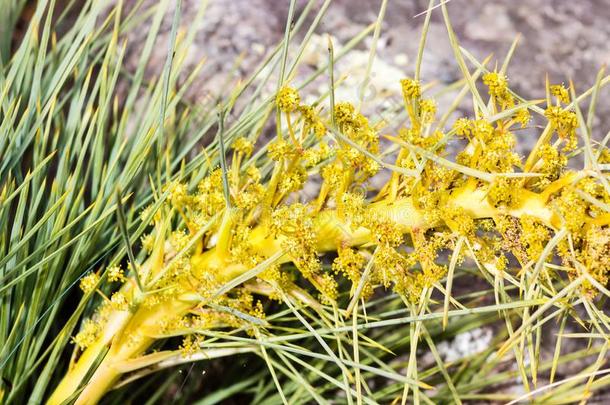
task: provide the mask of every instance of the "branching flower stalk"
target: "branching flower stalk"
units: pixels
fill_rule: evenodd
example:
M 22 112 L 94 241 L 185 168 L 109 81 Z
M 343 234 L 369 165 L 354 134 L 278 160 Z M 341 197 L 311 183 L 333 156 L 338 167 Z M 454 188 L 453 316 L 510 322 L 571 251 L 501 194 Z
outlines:
M 318 106 L 302 104 L 298 92 L 285 86 L 275 96 L 286 131 L 268 144 L 261 159 L 251 159 L 255 146 L 253 140 L 241 137 L 232 143 L 233 155 L 227 174 L 215 168 L 192 190 L 179 181 L 166 185 L 167 199 L 154 215 L 151 232 L 141 242 L 149 257 L 134 269 L 109 268 L 99 274 L 91 273 L 80 282 L 85 294 L 101 293 L 104 297 L 95 314 L 83 322 L 80 332 L 74 338 L 76 351 L 69 369 L 48 402 L 57 405 L 70 398 L 83 405 L 97 402 L 128 373 L 163 362 L 179 353 L 187 360 L 201 358 L 202 331 L 231 328 L 255 336 L 266 327 L 265 310 L 269 301 L 297 300 L 307 305 L 335 305 L 341 286 L 350 285 L 350 294 L 367 300 L 377 288 L 391 289 L 414 305 L 448 273 L 440 253 L 456 251 L 455 264 L 471 258 L 482 264 L 484 270 L 498 277 L 521 269 L 530 284 L 548 286 L 565 272 L 572 279 L 585 275 L 605 287 L 610 273 L 610 195 L 607 177 L 598 165 L 610 163 L 610 152 L 605 145 L 595 145 L 594 156 L 581 171 L 568 168 L 569 158 L 578 147 L 578 132 L 582 130 L 578 105 L 563 85 L 549 86 L 549 104 L 543 112 L 549 128 L 528 157 L 518 156 L 514 131 L 529 125 L 531 103 L 518 104 L 502 72 L 487 72 L 481 79 L 488 89 L 490 117 L 474 110 L 474 117 L 457 119 L 448 132 L 435 129 L 436 102 L 424 97 L 419 81 L 408 78 L 401 82 L 404 104 L 411 123 L 390 136 L 346 102 L 337 103 L 331 115 Z M 382 170 L 393 171 L 386 185 L 372 198 L 366 182 Z M 393 165 L 380 161 L 381 138 L 399 146 Z M 300 199 L 302 188 L 318 174 L 322 180 L 316 197 L 306 201 Z M 161 341 L 182 335 L 184 341 L 178 350 L 158 350 Z M 593 299 L 599 290 L 587 280 L 579 287 L 585 299 Z M 563 272 L 540 264 L 560 259 Z M 230 205 L 223 191 L 223 175 L 228 180 Z M 136 270 L 142 283 L 141 290 L 134 280 Z M 363 280 L 368 260 L 373 263 Z M 269 174 L 265 162 L 274 161 Z M 454 145 L 462 145 L 456 155 Z

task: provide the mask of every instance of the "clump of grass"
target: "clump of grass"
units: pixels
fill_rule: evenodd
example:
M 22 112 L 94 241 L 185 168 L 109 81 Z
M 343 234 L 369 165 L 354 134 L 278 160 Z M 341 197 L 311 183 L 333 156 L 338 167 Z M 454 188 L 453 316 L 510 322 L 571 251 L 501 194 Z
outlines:
M 2 288 L 2 400 L 8 403 L 47 399 L 48 403 L 123 402 L 140 395 L 122 388 L 141 378 L 152 382 L 167 369 L 191 362 L 250 355 L 260 358 L 246 378 L 225 359 L 226 374 L 237 377 L 202 400 L 213 404 L 239 392 L 248 392 L 252 403 L 328 402 L 331 397 L 347 403 L 426 403 L 536 400 L 557 403 L 584 401 L 610 383 L 605 361 L 610 325 L 605 310 L 610 265 L 610 192 L 607 173 L 610 153 L 604 141 L 593 141 L 592 119 L 600 88 L 610 80 L 601 71 L 594 87 L 577 97 L 573 86 L 547 85 L 546 100 L 526 101 L 507 86 L 506 70 L 514 45 L 499 70 L 491 70 L 459 46 L 444 3 L 440 6 L 463 78 L 452 87 L 460 90 L 453 105 L 438 118 L 431 86 L 422 85 L 419 75 L 428 23 L 436 2 L 429 2 L 414 77 L 399 82 L 406 124 L 394 134 L 361 113 L 361 108 L 334 98 L 334 62 L 371 31 L 377 39 L 385 7 L 383 1 L 378 21 L 335 56 L 331 42 L 328 63 L 302 83 L 329 72 L 330 91 L 312 105 L 304 104 L 293 75 L 303 50 L 330 2 L 323 3 L 292 60 L 293 38 L 312 9 L 313 0 L 256 73 L 201 118 L 181 97 L 187 83 L 179 85 L 180 65 L 195 31 L 179 33 L 180 6 L 176 7 L 167 61 L 161 78 L 146 86 L 142 78 L 167 1 L 154 10 L 153 26 L 125 101 L 114 99 L 124 49 L 119 38 L 139 21 L 135 12 L 125 16 L 119 4 L 100 26 L 94 21 L 102 10 L 96 2 L 87 2 L 72 29 L 59 40 L 53 40 L 51 18 L 41 3 L 20 48 L 1 72 L 3 124 L 7 141 L 2 163 Z M 488 349 L 454 361 L 445 361 L 438 344 L 464 331 L 492 324 L 499 330 Z M 548 123 L 525 158 L 518 155 L 518 130 L 528 126 L 533 113 Z M 446 120 L 468 93 L 473 98 L 473 113 L 446 126 Z M 274 71 L 267 66 L 277 66 L 279 82 L 275 95 L 260 95 Z M 563 375 L 562 368 L 574 360 L 587 360 L 588 366 L 575 375 Z M 389 180 L 379 190 L 369 190 L 369 178 L 388 170 Z M 216 135 L 203 152 L 187 156 L 200 140 L 216 129 Z M 172 379 L 144 395 L 152 402 L 169 390 Z M 261 137 L 263 126 L 274 117 L 277 130 L 267 143 Z M 587 339 L 581 350 L 565 354 L 566 339 Z M 316 197 L 304 199 L 303 187 L 321 177 Z M 246 109 L 228 118 L 239 97 L 249 97 Z M 507 385 L 521 385 L 523 395 L 498 388 Z M 586 120 L 579 105 L 592 97 Z M 553 356 L 542 356 L 550 338 L 554 345 Z M 457 290 L 455 284 L 464 280 L 477 288 Z M 548 336 L 546 327 L 558 323 L 556 336 Z M 149 109 L 139 110 L 135 101 L 144 98 Z M 128 121 L 139 122 L 135 133 L 128 132 Z M 78 303 L 65 299 L 78 296 L 76 284 L 83 292 Z M 293 21 L 295 1 L 290 2 L 289 23 Z M 567 334 L 567 325 L 582 328 Z

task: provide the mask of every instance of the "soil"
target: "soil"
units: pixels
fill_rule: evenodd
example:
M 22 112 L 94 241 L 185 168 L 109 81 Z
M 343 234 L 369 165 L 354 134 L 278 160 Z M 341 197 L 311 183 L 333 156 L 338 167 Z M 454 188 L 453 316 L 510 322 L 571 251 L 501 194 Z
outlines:
M 501 64 L 514 39 L 521 34 L 519 45 L 508 70 L 511 87 L 526 98 L 544 98 L 545 75 L 554 83 L 574 81 L 577 92 L 582 91 L 594 84 L 597 73 L 610 59 L 609 23 L 610 9 L 606 0 L 494 0 L 451 0 L 447 5 L 451 19 L 461 45 L 481 60 L 492 52 L 497 63 Z M 238 56 L 243 58 L 232 79 L 245 78 L 273 45 L 282 39 L 290 2 L 286 0 L 210 0 L 202 22 L 193 20 L 202 2 L 197 0 L 183 0 L 182 5 L 182 25 L 200 24 L 201 28 L 189 53 L 188 62 L 192 67 L 205 56 L 205 68 L 188 93 L 192 100 L 201 101 L 225 89 L 227 75 L 232 69 Z M 373 70 L 373 75 L 394 77 L 413 74 L 420 33 L 428 0 L 393 0 L 388 2 L 386 14 L 377 48 L 377 62 L 381 65 L 380 71 Z M 339 47 L 376 19 L 382 0 L 333 0 L 316 34 L 331 34 Z M 460 76 L 448 39 L 440 8 L 433 12 L 422 69 L 422 80 L 426 83 L 437 79 L 448 84 Z M 157 75 L 164 65 L 173 12 L 169 11 L 163 24 L 161 36 L 153 54 L 148 74 Z M 602 91 L 594 128 L 595 137 L 600 138 L 609 130 L 610 103 L 602 101 L 608 92 Z M 352 62 L 337 66 L 338 76 L 356 65 L 366 64 L 371 38 L 367 38 L 355 52 L 359 52 Z M 130 35 L 130 65 L 135 66 L 139 57 L 147 30 L 137 30 Z M 299 16 L 308 1 L 297 0 L 295 15 Z M 326 46 L 323 40 L 319 50 L 326 59 Z M 322 1 L 318 1 L 313 10 L 318 9 Z

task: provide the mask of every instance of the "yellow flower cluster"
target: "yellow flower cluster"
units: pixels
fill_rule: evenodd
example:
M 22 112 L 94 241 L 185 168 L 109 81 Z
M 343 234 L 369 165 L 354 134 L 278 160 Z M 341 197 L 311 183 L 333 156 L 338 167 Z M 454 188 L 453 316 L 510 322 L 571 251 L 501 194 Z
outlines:
M 363 151 L 375 154 L 379 152 L 379 138 L 376 130 L 370 126 L 369 120 L 363 115 L 355 111 L 355 107 L 349 103 L 344 102 L 336 104 L 334 111 L 336 122 L 340 130 L 353 142 L 359 146 L 354 147 L 348 143 L 341 143 L 336 157 L 343 163 L 344 170 L 352 170 L 360 175 L 360 182 L 374 175 L 379 171 L 380 167 L 378 163 L 366 155 Z
M 99 282 L 100 278 L 99 277 L 96 273 L 89 273 L 82 278 L 79 285 L 81 290 L 86 294 L 87 294 L 95 290 L 96 287 Z
M 512 207 L 517 199 L 516 193 L 520 190 L 520 184 L 522 181 L 518 179 L 511 179 L 504 177 L 498 178 L 490 185 L 487 196 L 487 200 L 493 207 Z
M 324 160 L 330 157 L 332 153 L 330 146 L 325 142 L 320 142 L 317 148 L 310 148 L 306 150 L 303 154 L 303 161 L 306 168 L 310 168 L 315 166 Z
M 253 150 L 253 144 L 251 141 L 246 138 L 241 137 L 241 138 L 236 139 L 232 146 L 234 150 L 244 155 L 245 156 L 249 156 L 252 154 Z
M 113 309 L 120 311 L 124 311 L 128 310 L 129 306 L 129 303 L 127 298 L 124 293 L 123 293 L 119 291 L 112 294 L 111 301 L 111 305 Z
M 363 194 L 351 192 L 344 192 L 339 199 L 338 197 L 337 206 L 337 212 L 340 219 L 354 229 L 364 224 L 366 214 L 364 209 L 365 205 L 365 197 Z
M 545 111 L 545 116 L 549 121 L 553 128 L 557 133 L 560 139 L 565 142 L 563 150 L 566 151 L 570 151 L 576 148 L 577 144 L 576 131 L 578 124 L 576 113 L 572 111 L 564 109 L 559 106 L 549 106 Z
M 610 228 L 606 227 L 592 226 L 586 233 L 584 240 L 588 241 L 581 247 L 579 254 L 581 261 L 593 277 L 602 285 L 608 285 L 610 278 Z M 592 287 L 592 293 L 598 290 Z
M 522 233 L 521 242 L 523 245 L 529 259 L 533 261 L 537 261 L 550 237 L 549 230 L 537 219 L 529 215 L 525 215 L 520 218 L 520 222 L 522 227 Z
M 467 138 L 472 141 L 475 140 L 485 144 L 494 138 L 494 127 L 487 121 L 483 119 L 476 120 L 472 120 L 465 118 L 460 118 L 455 121 L 453 128 L 456 134 L 456 135 Z
M 403 96 L 405 101 L 409 101 L 421 98 L 421 87 L 419 81 L 411 78 L 405 78 L 400 81 Z
M 473 240 L 475 234 L 476 228 L 474 219 L 468 213 L 464 208 L 460 207 L 448 207 L 444 211 L 443 220 L 448 224 L 449 228 L 456 232 L 460 235 L 468 237 Z
M 568 91 L 563 84 L 559 85 L 551 85 L 550 87 L 550 91 L 551 95 L 555 96 L 558 102 L 558 103 L 562 103 L 566 104 L 569 103 L 569 95 Z
M 543 188 L 559 178 L 567 163 L 567 157 L 559 152 L 553 145 L 545 144 L 540 147 L 537 153 L 539 158 L 541 159 L 541 165 L 537 170 L 544 175 L 539 178 L 537 184 L 539 188 Z
M 283 206 L 275 210 L 272 214 L 270 228 L 272 235 L 277 236 L 281 235 L 284 236 L 283 246 L 303 275 L 308 278 L 317 273 L 321 269 L 316 250 L 316 241 L 317 237 L 312 215 L 308 210 L 307 206 L 296 202 L 295 204 Z
M 436 104 L 434 100 L 428 99 L 422 99 L 419 103 L 419 109 L 420 117 L 422 124 L 429 124 L 434 122 L 436 111 Z
M 514 99 L 509 91 L 507 78 L 502 74 L 498 72 L 490 72 L 485 74 L 482 77 L 484 85 L 488 86 L 490 96 L 498 103 L 504 108 L 514 105 Z
M 278 92 L 276 98 L 276 103 L 278 107 L 282 112 L 289 113 L 294 111 L 298 108 L 300 101 L 300 97 L 297 91 L 291 87 L 283 86 Z
M 108 281 L 111 282 L 121 282 L 125 281 L 125 278 L 123 270 L 118 266 L 112 266 L 107 269 L 108 275 Z
M 283 139 L 278 139 L 268 144 L 268 154 L 271 159 L 275 161 L 280 161 L 283 159 L 289 159 L 295 156 L 297 152 L 294 147 L 295 146 Z
M 305 132 L 307 133 L 311 129 L 318 140 L 322 139 L 326 132 L 326 127 L 323 122 L 315 111 L 313 107 L 305 105 L 301 105 L 298 109 L 304 122 L 306 126 Z
M 523 109 L 519 109 L 515 115 L 515 119 L 514 117 L 515 122 L 519 123 L 521 128 L 525 128 L 527 126 L 531 119 L 531 115 L 528 109 L 526 108 L 521 108 Z
M 169 192 L 169 199 L 171 202 L 171 204 L 178 208 L 180 208 L 187 204 L 188 196 L 188 191 L 186 185 L 178 181 L 174 181 L 165 186 L 164 191 Z
M 284 86 L 280 90 L 276 96 L 276 104 L 279 110 L 283 112 L 286 116 L 288 128 L 294 146 L 300 149 L 300 142 L 299 137 L 302 141 L 311 131 L 319 141 L 326 133 L 326 127 L 323 121 L 319 116 L 314 107 L 300 104 L 301 99 L 299 94 L 296 89 L 290 87 Z M 291 121 L 291 113 L 300 112 L 300 117 L 303 122 L 302 130 L 300 137 L 296 134 Z
M 518 154 L 514 150 L 516 141 L 514 136 L 510 130 L 504 126 L 499 125 L 495 128 L 487 121 L 483 119 L 475 120 L 471 120 L 460 118 L 454 124 L 453 129 L 458 136 L 467 138 L 473 146 L 473 151 L 464 150 L 459 158 L 460 163 L 482 171 L 494 173 L 502 173 L 513 172 L 515 167 L 521 166 L 521 160 Z
M 190 355 L 196 354 L 200 350 L 202 343 L 203 345 L 204 337 L 201 335 L 188 335 L 184 337 L 182 343 L 180 347 L 183 357 L 186 357 Z
M 81 331 L 73 338 L 74 343 L 81 348 L 81 350 L 86 348 L 93 344 L 101 330 L 100 324 L 91 319 L 86 319 L 83 323 L 81 327 Z
M 362 269 L 365 263 L 365 257 L 356 250 L 349 247 L 342 247 L 338 249 L 337 256 L 334 260 L 332 266 L 333 270 L 338 274 L 342 274 L 351 281 L 353 286 L 357 286 L 361 278 Z M 370 284 L 367 293 L 373 293 Z M 362 296 L 367 297 L 366 293 Z

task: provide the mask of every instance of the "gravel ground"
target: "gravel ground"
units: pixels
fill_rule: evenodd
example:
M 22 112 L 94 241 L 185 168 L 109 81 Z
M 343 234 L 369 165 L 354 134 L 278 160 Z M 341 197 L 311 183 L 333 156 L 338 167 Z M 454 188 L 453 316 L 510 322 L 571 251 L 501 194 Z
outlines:
M 544 83 L 547 72 L 552 82 L 568 82 L 571 78 L 580 92 L 593 84 L 598 70 L 610 60 L 609 24 L 610 10 L 607 0 L 451 0 L 447 6 L 461 44 L 480 60 L 491 53 L 501 62 L 515 37 L 521 33 L 521 41 L 508 72 L 511 86 L 526 98 L 544 98 Z M 227 74 L 240 54 L 243 58 L 235 76 L 245 77 L 268 50 L 282 38 L 290 1 L 283 0 L 210 0 L 203 21 L 193 21 L 201 2 L 197 0 L 184 0 L 182 25 L 200 24 L 201 27 L 187 61 L 192 67 L 205 56 L 207 61 L 203 72 L 188 93 L 192 100 L 200 101 L 223 90 Z M 399 86 L 392 80 L 412 73 L 424 16 L 415 16 L 426 10 L 428 0 L 389 0 L 379 44 L 373 79 L 381 77 L 383 89 L 389 82 L 395 92 Z M 321 35 L 331 34 L 339 47 L 377 18 L 381 0 L 334 0 L 330 6 L 317 33 Z M 433 14 L 422 70 L 422 79 L 426 81 L 439 80 L 447 83 L 460 77 L 448 40 L 440 9 L 436 9 Z M 364 42 L 348 62 L 337 66 L 337 75 L 346 74 L 356 80 L 358 75 L 351 69 L 365 66 L 371 39 Z M 166 53 L 166 39 L 171 28 L 171 13 L 161 28 L 164 33 L 154 51 L 150 74 L 157 74 L 163 65 Z M 608 130 L 610 103 L 603 101 L 608 91 L 602 91 L 595 131 L 598 138 Z M 135 67 L 147 30 L 140 30 L 130 38 L 130 62 Z M 306 0 L 297 0 L 296 16 L 304 8 Z M 325 58 L 325 41 L 319 41 L 318 49 Z M 344 86 L 356 88 L 355 83 L 348 80 Z

